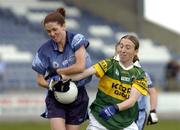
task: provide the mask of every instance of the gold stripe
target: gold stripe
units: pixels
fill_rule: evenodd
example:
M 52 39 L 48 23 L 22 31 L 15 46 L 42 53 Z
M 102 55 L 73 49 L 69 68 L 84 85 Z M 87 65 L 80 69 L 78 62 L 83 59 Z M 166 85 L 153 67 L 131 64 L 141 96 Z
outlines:
M 136 88 L 141 94 L 146 96 L 148 93 L 147 80 L 146 76 L 144 79 L 139 80 L 135 80 L 132 86 Z
M 104 76 L 104 74 L 107 70 L 107 68 L 108 66 L 106 61 L 104 60 L 101 61 L 94 65 L 93 66 L 96 70 L 97 71 L 96 76 L 102 78 L 100 77 Z
M 96 69 L 97 73 L 96 71 L 96 76 L 101 78 L 104 74 L 104 72 L 101 67 L 97 64 L 96 64 L 92 66 Z
M 137 84 L 133 84 L 133 88 L 134 87 L 139 91 L 140 91 L 141 94 L 145 96 L 149 93 L 148 92 L 146 88 L 143 88 Z
M 106 94 L 116 99 L 118 99 L 122 101 L 123 101 L 129 98 L 130 94 L 131 85 L 122 83 L 120 81 L 116 80 L 113 79 L 107 76 L 104 76 L 99 82 L 99 89 Z

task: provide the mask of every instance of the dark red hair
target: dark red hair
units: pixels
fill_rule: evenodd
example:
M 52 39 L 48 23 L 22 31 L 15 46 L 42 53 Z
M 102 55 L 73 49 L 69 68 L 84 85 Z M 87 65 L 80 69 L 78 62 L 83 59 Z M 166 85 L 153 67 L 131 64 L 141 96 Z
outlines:
M 63 25 L 65 22 L 65 14 L 66 16 L 65 9 L 63 8 L 58 8 L 56 11 L 51 13 L 46 16 L 43 23 L 44 25 L 49 22 L 56 22 L 61 25 Z

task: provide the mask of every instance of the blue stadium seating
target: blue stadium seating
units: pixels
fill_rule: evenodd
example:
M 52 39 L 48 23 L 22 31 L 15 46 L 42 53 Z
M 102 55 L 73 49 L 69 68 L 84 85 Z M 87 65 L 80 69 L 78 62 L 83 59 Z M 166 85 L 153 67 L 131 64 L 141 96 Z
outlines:
M 16 46 L 19 51 L 23 51 L 30 52 L 33 56 L 37 50 L 42 43 L 48 38 L 44 31 L 42 26 L 40 22 L 28 20 L 27 15 L 20 15 L 22 16 L 16 15 L 10 8 L 5 8 L 0 6 L 0 13 L 1 17 L 0 22 L 0 45 L 3 44 L 10 45 L 12 44 Z M 90 12 L 84 10 L 80 10 L 82 15 L 79 17 L 75 17 L 67 16 L 67 19 L 71 18 L 77 21 L 79 25 L 79 29 L 74 29 L 70 28 L 69 30 L 82 33 L 88 38 L 98 38 L 92 35 L 88 30 L 91 25 L 108 25 L 112 29 L 113 35 L 110 37 L 99 37 L 104 43 L 104 45 L 115 45 L 117 41 L 114 34 L 118 32 L 127 32 L 126 28 L 118 24 L 114 23 L 107 22 L 107 21 L 90 13 Z M 21 88 L 25 87 L 35 88 L 37 85 L 35 81 L 35 74 L 31 68 L 31 62 L 20 63 L 18 62 L 7 62 L 7 70 L 8 70 L 6 82 L 6 87 L 14 87 L 16 88 L 21 87 Z M 161 86 L 163 83 L 163 69 L 164 65 L 160 64 L 143 64 L 144 68 L 151 72 L 155 77 L 158 81 L 162 81 L 157 85 Z M 91 47 L 87 50 L 90 52 L 93 62 L 94 63 L 109 56 L 104 53 L 102 49 L 100 50 L 92 49 Z M 28 8 L 28 13 L 44 13 L 42 12 L 48 13 L 54 10 L 52 8 L 48 9 L 48 8 L 43 9 L 41 8 L 38 9 L 34 8 Z M 70 8 L 74 5 L 66 5 Z M 49 0 L 38 0 L 42 2 Z M 57 0 L 51 0 L 52 2 Z

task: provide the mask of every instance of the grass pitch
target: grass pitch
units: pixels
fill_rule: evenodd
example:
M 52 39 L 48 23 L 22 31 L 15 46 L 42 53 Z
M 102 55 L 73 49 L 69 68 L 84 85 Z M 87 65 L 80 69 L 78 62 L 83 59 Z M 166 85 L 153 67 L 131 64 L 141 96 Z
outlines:
M 46 122 L 0 122 L 0 130 L 50 130 L 49 122 L 48 121 Z M 158 124 L 155 125 L 145 126 L 145 129 L 143 130 L 171 130 L 175 129 L 179 130 L 180 128 L 180 120 L 160 120 Z M 85 130 L 86 126 L 87 126 L 87 122 L 85 122 L 82 126 L 81 130 Z

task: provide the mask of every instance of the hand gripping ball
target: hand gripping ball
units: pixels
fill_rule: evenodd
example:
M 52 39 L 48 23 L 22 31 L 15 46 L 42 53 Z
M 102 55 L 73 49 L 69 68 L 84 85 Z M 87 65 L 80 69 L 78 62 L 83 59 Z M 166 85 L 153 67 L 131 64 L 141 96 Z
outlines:
M 69 104 L 75 101 L 77 97 L 78 93 L 78 91 L 77 87 L 75 83 L 70 81 L 69 88 L 65 91 L 54 91 L 54 95 L 57 101 L 63 104 Z

